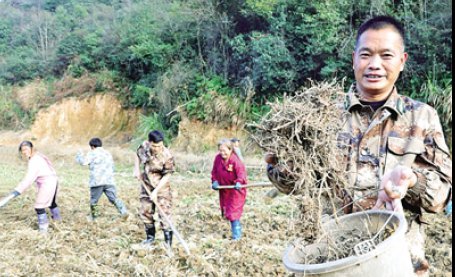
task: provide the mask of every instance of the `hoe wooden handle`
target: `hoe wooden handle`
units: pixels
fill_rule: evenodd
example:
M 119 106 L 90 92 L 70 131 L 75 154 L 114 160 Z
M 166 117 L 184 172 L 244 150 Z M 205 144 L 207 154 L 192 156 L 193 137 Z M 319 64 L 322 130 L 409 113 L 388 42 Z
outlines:
M 254 183 L 246 185 L 242 185 L 241 188 L 245 188 L 260 187 L 268 187 L 273 186 L 273 184 L 269 182 L 260 182 L 258 183 Z M 219 186 L 218 189 L 233 189 L 236 187 L 232 185 L 230 186 Z
M 141 184 L 147 193 L 150 199 L 154 202 L 160 213 L 163 219 L 168 223 L 172 230 L 174 234 L 184 248 L 188 256 L 190 255 L 190 251 L 188 246 L 186 242 L 183 239 L 180 234 L 175 227 L 172 222 L 163 211 L 159 204 L 158 203 L 157 199 L 153 199 L 152 196 L 152 194 L 149 189 L 144 182 L 141 182 Z

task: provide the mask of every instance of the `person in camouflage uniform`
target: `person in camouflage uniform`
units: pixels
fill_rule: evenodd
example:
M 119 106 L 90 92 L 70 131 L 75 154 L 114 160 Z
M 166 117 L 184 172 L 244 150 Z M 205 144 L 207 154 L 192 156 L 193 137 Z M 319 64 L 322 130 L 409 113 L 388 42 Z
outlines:
M 111 154 L 103 148 L 101 139 L 97 138 L 93 138 L 88 142 L 91 150 L 84 158 L 84 156 L 81 151 L 78 152 L 76 158 L 77 163 L 84 166 L 89 166 L 90 172 L 89 187 L 90 185 L 90 206 L 91 214 L 90 219 L 95 220 L 99 215 L 98 202 L 103 193 L 107 196 L 108 200 L 115 206 L 124 219 L 128 217 L 128 212 L 124 204 L 117 196 L 114 175 L 114 162 Z
M 437 113 L 432 107 L 399 94 L 394 84 L 403 69 L 408 56 L 404 49 L 404 30 L 400 23 L 390 16 L 378 16 L 367 21 L 359 28 L 353 59 L 353 66 L 356 82 L 348 92 L 346 103 L 347 117 L 346 124 L 339 136 L 339 145 L 341 153 L 347 163 L 347 170 L 350 183 L 346 191 L 342 192 L 347 205 L 345 213 L 384 207 L 398 211 L 404 210 L 409 223 L 409 229 L 406 236 L 417 276 L 428 276 L 429 264 L 425 258 L 424 241 L 425 213 L 438 213 L 451 203 L 452 163 L 449 150 L 444 140 L 443 131 Z M 265 158 L 268 163 L 268 177 L 281 192 L 292 193 L 294 184 L 286 180 L 286 174 L 273 157 L 269 155 Z
M 159 205 L 164 214 L 159 211 L 160 221 L 166 243 L 171 247 L 173 233 L 168 223 L 163 218 L 165 215 L 169 220 L 171 219 L 172 199 L 171 185 L 169 181 L 169 177 L 174 171 L 174 158 L 170 151 L 164 146 L 163 142 L 164 136 L 160 131 L 154 130 L 149 133 L 148 137 L 148 141 L 144 141 L 138 148 L 136 153 L 134 175 L 141 183 L 140 199 L 141 205 L 140 215 L 145 225 L 146 239 L 142 243 L 148 245 L 153 243 L 155 239 L 155 226 L 153 216 L 155 212 L 156 205 Z M 155 190 L 158 190 L 156 198 L 158 203 L 154 203 L 144 186 L 153 194 Z

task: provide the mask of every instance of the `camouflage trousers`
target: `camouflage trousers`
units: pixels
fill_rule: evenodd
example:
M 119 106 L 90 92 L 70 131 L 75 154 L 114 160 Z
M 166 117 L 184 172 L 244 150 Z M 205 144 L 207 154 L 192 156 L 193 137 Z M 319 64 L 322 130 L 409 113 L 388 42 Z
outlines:
M 166 231 L 171 230 L 170 226 L 165 220 L 161 211 L 166 215 L 169 220 L 171 220 L 172 198 L 172 194 L 170 186 L 166 185 L 161 189 L 157 196 L 157 201 L 160 208 L 158 210 L 158 214 L 160 221 L 161 228 Z M 141 207 L 140 212 L 140 216 L 144 224 L 154 224 L 155 220 L 154 219 L 155 210 L 157 209 L 156 204 L 150 198 L 143 186 L 146 184 L 141 185 L 140 199 Z M 153 192 L 154 188 L 151 186 L 147 185 L 150 192 Z

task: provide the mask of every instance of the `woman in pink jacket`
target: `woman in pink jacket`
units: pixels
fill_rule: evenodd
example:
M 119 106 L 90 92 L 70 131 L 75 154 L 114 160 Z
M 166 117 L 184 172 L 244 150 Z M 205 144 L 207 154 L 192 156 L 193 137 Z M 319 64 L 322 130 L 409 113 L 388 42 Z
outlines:
M 222 215 L 231 222 L 232 238 L 234 240 L 238 240 L 241 238 L 242 230 L 240 222 L 240 219 L 242 215 L 247 193 L 247 189 L 240 186 L 247 184 L 247 176 L 245 167 L 239 158 L 233 151 L 233 147 L 232 142 L 228 139 L 222 139 L 218 145 L 219 153 L 215 159 L 212 171 L 212 189 L 217 190 L 222 186 L 230 186 L 235 185 L 234 189 L 219 189 L 220 205 Z
M 50 208 L 51 215 L 54 220 L 61 220 L 60 212 L 56 202 L 58 181 L 56 172 L 48 158 L 34 149 L 33 144 L 29 141 L 23 141 L 19 147 L 19 151 L 28 161 L 28 168 L 26 176 L 24 178 L 9 196 L 6 197 L 1 206 L 5 204 L 9 200 L 22 194 L 32 183 L 36 182 L 38 190 L 34 207 L 38 218 L 38 224 L 40 232 L 47 232 L 49 223 L 45 208 Z

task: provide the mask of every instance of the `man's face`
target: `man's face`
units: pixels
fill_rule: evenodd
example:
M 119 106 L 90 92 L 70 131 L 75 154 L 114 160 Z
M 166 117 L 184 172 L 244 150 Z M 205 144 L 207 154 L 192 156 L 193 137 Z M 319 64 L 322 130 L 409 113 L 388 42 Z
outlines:
M 391 27 L 378 30 L 369 29 L 360 36 L 356 49 L 353 53 L 353 66 L 357 87 L 357 91 L 364 97 L 382 100 L 389 95 L 400 73 L 403 69 L 408 56 L 404 51 L 404 46 L 402 38 L 396 30 Z
M 152 154 L 161 154 L 163 150 L 164 145 L 162 141 L 157 143 L 151 142 L 150 147 Z

